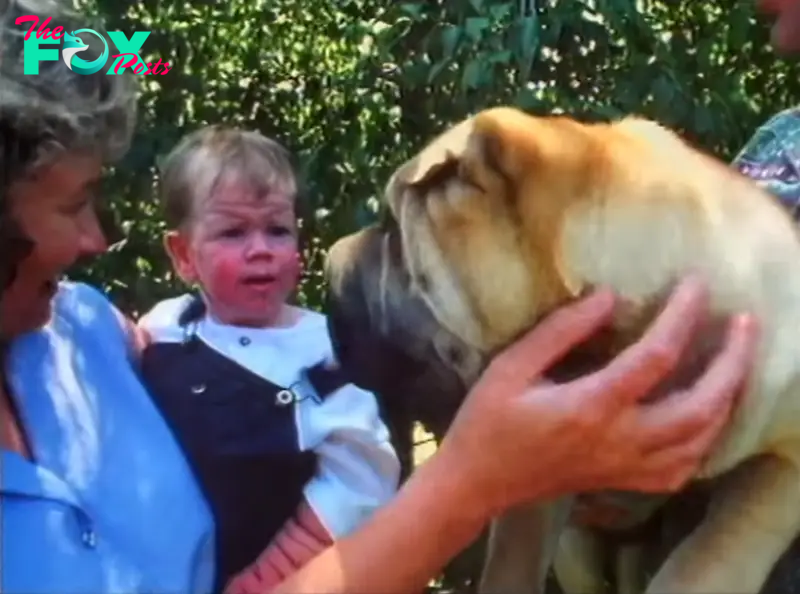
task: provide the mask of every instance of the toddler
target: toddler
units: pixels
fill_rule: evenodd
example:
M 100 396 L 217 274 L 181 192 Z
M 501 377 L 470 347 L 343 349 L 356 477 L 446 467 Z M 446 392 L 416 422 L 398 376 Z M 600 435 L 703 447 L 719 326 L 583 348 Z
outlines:
M 181 445 L 206 495 L 217 524 L 217 591 L 237 592 L 265 591 L 337 539 L 355 529 L 394 494 L 399 478 L 399 462 L 379 415 L 375 396 L 352 385 L 323 363 L 333 357 L 325 316 L 287 303 L 297 286 L 301 272 L 295 206 L 297 183 L 287 152 L 279 144 L 255 132 L 212 125 L 186 136 L 165 160 L 161 178 L 161 192 L 168 229 L 163 241 L 177 275 L 198 290 L 157 303 L 138 323 L 150 337 L 140 360 L 143 378 Z

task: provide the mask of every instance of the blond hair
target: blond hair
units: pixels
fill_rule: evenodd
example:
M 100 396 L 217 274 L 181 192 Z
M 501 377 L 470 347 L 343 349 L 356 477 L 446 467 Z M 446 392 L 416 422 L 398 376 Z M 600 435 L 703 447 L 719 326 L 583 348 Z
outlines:
M 262 196 L 278 192 L 296 199 L 298 191 L 298 184 L 290 153 L 285 147 L 278 142 L 255 131 L 220 125 L 210 125 L 194 131 L 183 138 L 161 163 L 160 192 L 165 221 L 170 228 L 180 228 L 191 221 L 195 207 L 200 201 L 207 200 L 221 181 L 235 180 L 243 182 L 257 195 Z

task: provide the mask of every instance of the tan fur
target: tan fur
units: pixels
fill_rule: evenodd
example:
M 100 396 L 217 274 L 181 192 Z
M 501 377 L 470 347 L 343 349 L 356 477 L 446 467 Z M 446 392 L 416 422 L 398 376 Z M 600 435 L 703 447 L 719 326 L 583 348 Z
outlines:
M 667 562 L 653 584 L 657 592 L 758 592 L 769 569 L 800 529 L 800 349 L 796 340 L 800 321 L 800 241 L 793 223 L 770 196 L 723 164 L 691 148 L 669 130 L 637 117 L 610 124 L 581 124 L 566 118 L 538 118 L 510 108 L 496 108 L 480 113 L 439 136 L 392 177 L 387 188 L 387 201 L 400 225 L 406 263 L 417 290 L 442 326 L 485 354 L 507 344 L 552 309 L 598 285 L 610 286 L 626 300 L 618 319 L 614 350 L 633 340 L 647 324 L 678 277 L 694 269 L 710 281 L 713 312 L 717 317 L 744 310 L 757 314 L 763 327 L 756 371 L 728 429 L 698 478 L 718 476 L 748 461 L 757 480 L 750 485 L 735 480 L 716 491 L 714 505 L 722 511 L 711 515 Z

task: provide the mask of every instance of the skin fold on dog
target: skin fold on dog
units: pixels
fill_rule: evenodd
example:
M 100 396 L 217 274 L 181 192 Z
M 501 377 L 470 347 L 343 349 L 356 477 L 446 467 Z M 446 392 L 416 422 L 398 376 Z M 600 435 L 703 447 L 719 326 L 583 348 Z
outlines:
M 565 117 L 536 117 L 512 108 L 492 108 L 450 127 L 392 175 L 386 189 L 387 220 L 338 241 L 329 251 L 327 267 L 331 303 L 330 328 L 340 361 L 361 385 L 376 392 L 390 406 L 443 432 L 490 357 L 554 309 L 601 285 L 613 288 L 622 300 L 612 325 L 552 371 L 561 380 L 603 364 L 641 335 L 680 276 L 696 270 L 709 282 L 712 316 L 672 378 L 651 397 L 691 382 L 708 362 L 729 314 L 749 310 L 761 320 L 761 339 L 756 367 L 723 435 L 696 479 L 711 486 L 707 514 L 670 553 L 644 591 L 654 594 L 759 593 L 775 563 L 800 532 L 800 354 L 795 332 L 800 325 L 800 237 L 790 218 L 773 199 L 751 181 L 654 122 L 632 117 L 610 123 L 584 124 Z M 566 590 L 599 591 L 596 544 L 582 527 L 568 523 L 573 496 L 513 510 L 493 522 L 480 589 L 486 593 L 542 591 L 546 569 L 554 562 Z M 631 498 L 629 508 L 646 520 L 665 497 L 611 493 L 610 497 Z M 629 549 L 627 565 L 638 564 Z

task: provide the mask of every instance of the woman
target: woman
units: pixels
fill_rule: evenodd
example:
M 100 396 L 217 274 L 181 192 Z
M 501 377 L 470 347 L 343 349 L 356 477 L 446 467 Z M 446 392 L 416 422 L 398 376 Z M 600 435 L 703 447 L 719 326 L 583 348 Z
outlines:
M 63 272 L 80 258 L 102 253 L 106 246 L 94 212 L 92 186 L 100 175 L 103 157 L 121 155 L 127 147 L 136 115 L 131 77 L 75 74 L 60 60 L 40 62 L 38 75 L 22 75 L 22 42 L 29 25 L 13 22 L 20 16 L 35 14 L 53 31 L 60 25 L 66 31 L 98 26 L 64 13 L 55 2 L 11 1 L 0 15 L 0 252 L 3 260 L 0 272 L 0 339 L 3 354 L 0 389 L 1 450 L 0 507 L 3 545 L 0 551 L 0 589 L 4 592 L 208 592 L 212 570 L 212 526 L 207 508 L 167 427 L 139 383 L 128 358 L 132 337 L 121 317 L 100 293 L 84 285 L 59 284 Z
M 2 424 L 0 590 L 10 594 L 33 592 L 207 592 L 212 582 L 212 528 L 208 511 L 168 430 L 132 370 L 128 354 L 134 337 L 124 319 L 100 293 L 82 284 L 58 283 L 59 276 L 80 258 L 101 254 L 106 247 L 94 212 L 90 189 L 106 158 L 121 155 L 127 147 L 134 118 L 133 95 L 127 75 L 76 75 L 60 61 L 42 62 L 38 75 L 22 75 L 22 28 L 13 21 L 24 13 L 52 19 L 48 27 L 100 29 L 47 0 L 10 0 L 0 22 L 0 250 L 0 337 L 3 347 L 0 417 Z M 510 506 L 579 489 L 610 488 L 667 491 L 679 488 L 695 470 L 728 416 L 735 394 L 751 364 L 755 338 L 754 325 L 744 318 L 733 321 L 730 336 L 718 358 L 693 388 L 650 405 L 639 402 L 677 359 L 701 316 L 705 301 L 702 284 L 687 278 L 646 337 L 603 370 L 567 385 L 551 385 L 540 379 L 544 369 L 608 321 L 614 297 L 603 291 L 559 312 L 496 359 L 473 390 L 441 448 L 366 527 L 324 552 L 278 590 L 289 592 L 382 592 L 417 591 L 498 512 Z

